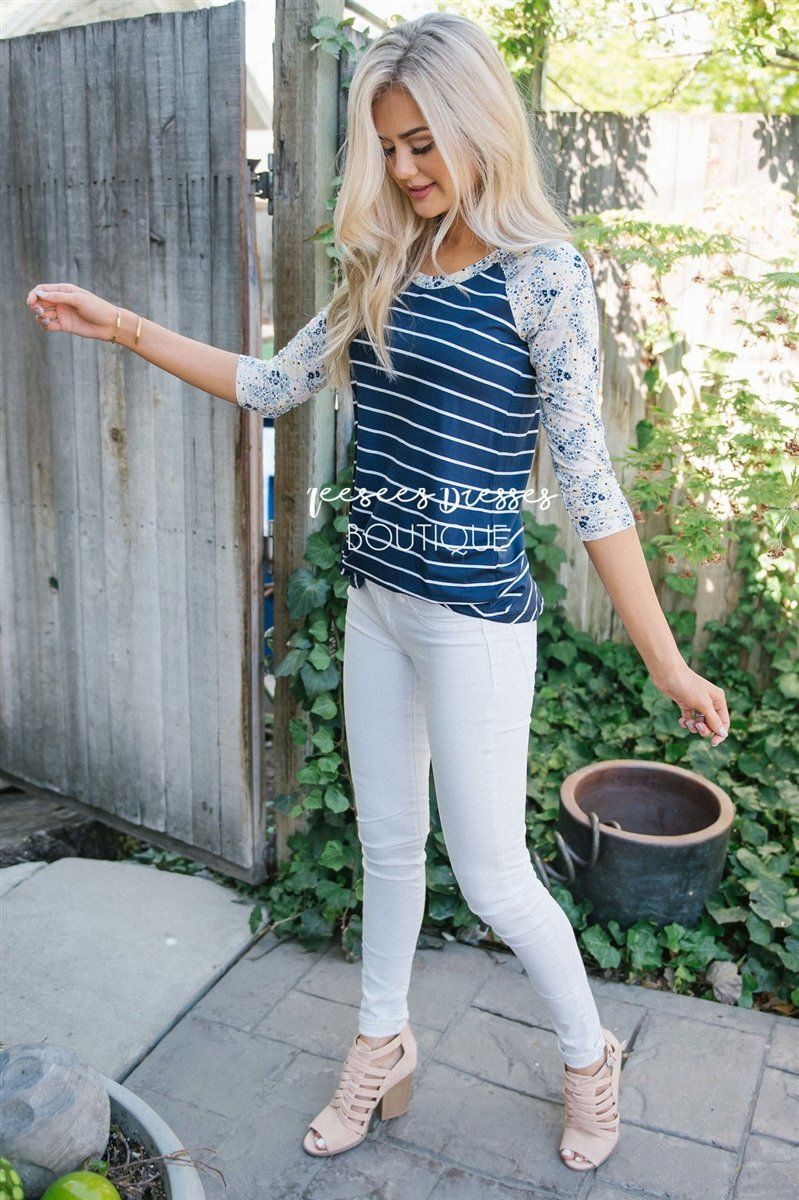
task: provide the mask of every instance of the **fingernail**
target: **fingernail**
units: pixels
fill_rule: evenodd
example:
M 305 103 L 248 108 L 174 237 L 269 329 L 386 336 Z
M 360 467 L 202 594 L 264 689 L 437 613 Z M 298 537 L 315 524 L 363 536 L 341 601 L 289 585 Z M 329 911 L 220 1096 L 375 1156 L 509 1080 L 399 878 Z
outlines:
M 722 736 L 726 737 L 728 734 L 728 726 L 723 726 L 720 731 Z

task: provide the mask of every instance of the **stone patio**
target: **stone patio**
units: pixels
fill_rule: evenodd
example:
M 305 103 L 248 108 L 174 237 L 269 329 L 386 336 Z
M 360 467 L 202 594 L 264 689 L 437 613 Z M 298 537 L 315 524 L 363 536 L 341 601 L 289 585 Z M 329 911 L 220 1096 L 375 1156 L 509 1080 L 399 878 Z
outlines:
M 561 1067 L 552 1026 L 515 956 L 456 943 L 417 951 L 409 1002 L 420 1054 L 410 1110 L 387 1123 L 374 1118 L 367 1141 L 337 1158 L 314 1159 L 300 1148 L 307 1122 L 328 1102 L 357 1023 L 361 962 L 349 963 L 335 946 L 308 953 L 296 941 L 278 943 L 271 934 L 253 945 L 247 926 L 248 906 L 231 904 L 234 893 L 206 879 L 170 874 L 137 864 L 69 859 L 50 864 L 27 864 L 6 895 L 4 959 L 7 967 L 2 1038 L 7 1043 L 40 1037 L 74 1046 L 99 1068 L 132 1089 L 158 1110 L 192 1152 L 225 1175 L 202 1172 L 208 1200 L 505 1200 L 538 1197 L 602 1200 L 647 1196 L 675 1200 L 796 1200 L 799 1190 L 799 1021 L 591 977 L 603 1024 L 629 1042 L 622 1075 L 620 1143 L 596 1172 L 572 1173 L 556 1154 L 561 1124 Z M 128 971 L 141 985 L 128 1002 L 134 1035 L 111 1037 L 124 1016 L 123 992 L 105 979 L 94 1005 L 66 980 L 65 1003 L 35 1007 L 36 989 L 19 981 L 21 940 L 38 907 L 50 919 L 37 924 L 41 962 L 48 964 L 48 937 L 67 972 L 66 927 L 83 931 L 83 943 L 112 947 L 113 979 Z M 68 921 L 53 913 L 52 898 L 70 878 Z M 113 886 L 117 901 L 107 913 L 104 944 L 98 892 Z M 137 937 L 127 950 L 123 933 L 135 914 Z M 144 947 L 155 956 L 141 975 Z

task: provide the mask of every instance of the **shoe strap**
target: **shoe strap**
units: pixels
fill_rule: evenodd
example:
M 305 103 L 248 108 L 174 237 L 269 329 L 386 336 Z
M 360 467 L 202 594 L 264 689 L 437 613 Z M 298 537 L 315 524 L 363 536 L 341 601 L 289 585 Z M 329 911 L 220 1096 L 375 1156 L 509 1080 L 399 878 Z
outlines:
M 616 1062 L 615 1050 L 608 1045 L 606 1061 L 593 1076 L 565 1068 L 563 1091 L 568 1125 L 584 1129 L 587 1133 L 605 1136 L 615 1136 L 618 1127 L 619 1115 L 614 1093 L 613 1080 L 613 1069 Z
M 354 1132 L 362 1132 L 379 1100 L 382 1086 L 386 1077 L 402 1059 L 402 1055 L 392 1067 L 374 1060 L 383 1057 L 402 1044 L 402 1032 L 384 1045 L 373 1049 L 355 1037 L 341 1071 L 339 1081 L 331 1104 L 338 1109 L 340 1118 Z M 366 1078 L 371 1074 L 378 1078 Z

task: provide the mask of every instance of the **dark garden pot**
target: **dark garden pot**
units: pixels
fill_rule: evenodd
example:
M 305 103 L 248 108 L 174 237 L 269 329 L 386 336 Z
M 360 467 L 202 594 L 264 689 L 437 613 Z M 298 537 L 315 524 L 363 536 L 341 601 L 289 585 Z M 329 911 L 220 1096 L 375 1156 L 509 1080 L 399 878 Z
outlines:
M 590 899 L 594 905 L 590 918 L 602 924 L 614 919 L 625 928 L 644 918 L 661 925 L 676 922 L 691 928 L 699 921 L 706 900 L 714 893 L 723 877 L 734 808 L 725 791 L 693 771 L 652 761 L 621 759 L 589 764 L 563 779 L 556 839 L 566 871 L 562 875 L 534 856 L 541 879 L 549 886 L 548 875 L 564 882 L 576 900 Z

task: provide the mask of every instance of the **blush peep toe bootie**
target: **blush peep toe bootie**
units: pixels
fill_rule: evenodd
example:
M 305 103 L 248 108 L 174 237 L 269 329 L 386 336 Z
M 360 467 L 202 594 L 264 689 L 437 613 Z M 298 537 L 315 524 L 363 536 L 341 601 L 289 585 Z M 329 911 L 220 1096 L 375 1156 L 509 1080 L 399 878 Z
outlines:
M 618 1141 L 620 1130 L 620 1119 L 618 1107 L 622 1053 L 624 1046 L 608 1029 L 602 1029 L 606 1042 L 606 1061 L 594 1075 L 575 1072 L 565 1065 L 563 1091 L 566 1115 L 560 1146 L 561 1161 L 570 1168 L 576 1170 L 589 1170 L 599 1166 L 610 1154 Z M 562 1156 L 574 1151 L 583 1158 Z
M 371 1047 L 356 1034 L 341 1070 L 337 1087 L 331 1100 L 310 1123 L 302 1144 L 305 1151 L 311 1155 L 326 1156 L 343 1152 L 360 1143 L 368 1133 L 374 1109 L 379 1108 L 379 1117 L 384 1120 L 406 1113 L 409 1105 L 413 1075 L 418 1055 L 417 1043 L 408 1022 L 403 1029 L 389 1041 L 375 1048 Z M 380 1062 L 399 1048 L 402 1052 L 398 1060 L 390 1066 Z M 317 1133 L 324 1141 L 325 1148 L 321 1148 L 316 1141 Z

